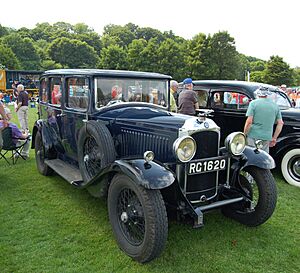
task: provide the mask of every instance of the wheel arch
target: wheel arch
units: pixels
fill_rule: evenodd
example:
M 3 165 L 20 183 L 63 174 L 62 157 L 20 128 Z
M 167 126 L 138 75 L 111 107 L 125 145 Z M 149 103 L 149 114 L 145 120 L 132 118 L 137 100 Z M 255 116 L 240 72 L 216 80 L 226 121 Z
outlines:
M 242 169 L 248 166 L 254 166 L 258 167 L 262 169 L 274 169 L 276 165 L 274 159 L 266 152 L 262 150 L 258 150 L 254 148 L 247 146 L 246 147 L 244 151 L 244 155 L 245 155 L 247 159 L 245 164 L 242 168 Z

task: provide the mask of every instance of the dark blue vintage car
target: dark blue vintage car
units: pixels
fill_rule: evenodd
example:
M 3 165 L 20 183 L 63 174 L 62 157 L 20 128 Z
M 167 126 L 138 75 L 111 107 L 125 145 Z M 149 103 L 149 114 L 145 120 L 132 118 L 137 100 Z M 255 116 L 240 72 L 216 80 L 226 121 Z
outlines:
M 240 81 L 228 81 L 203 80 L 199 81 L 193 81 L 194 85 L 194 89 L 198 94 L 199 101 L 201 108 L 213 110 L 210 117 L 220 126 L 222 134 L 221 138 L 223 139 L 232 132 L 237 131 L 243 131 L 244 124 L 246 119 L 245 115 L 250 101 L 256 99 L 255 92 L 260 86 L 267 86 L 273 95 L 269 95 L 276 104 L 280 107 L 284 123 L 282 131 L 277 141 L 275 147 L 270 148 L 270 155 L 274 158 L 277 165 L 280 168 L 284 178 L 289 184 L 300 187 L 300 109 L 295 109 L 286 94 L 277 87 L 260 83 Z
M 277 195 L 275 183 L 270 170 L 275 166 L 272 158 L 266 153 L 253 148 L 246 147 L 244 134 L 240 132 L 231 133 L 226 137 L 224 145 L 221 141 L 220 128 L 214 121 L 206 117 L 207 113 L 203 112 L 197 118 L 169 112 L 169 88 L 170 76 L 154 73 L 123 71 L 66 69 L 46 71 L 40 80 L 38 119 L 33 127 L 33 147 L 35 151 L 37 168 L 42 175 L 50 175 L 55 171 L 76 188 L 86 188 L 93 196 L 107 198 L 109 217 L 116 240 L 119 246 L 125 253 L 141 263 L 147 262 L 157 257 L 165 247 L 168 231 L 168 215 L 177 214 L 177 219 L 192 219 L 195 227 L 203 226 L 203 214 L 212 209 L 221 208 L 222 213 L 248 226 L 258 226 L 271 217 L 276 205 Z

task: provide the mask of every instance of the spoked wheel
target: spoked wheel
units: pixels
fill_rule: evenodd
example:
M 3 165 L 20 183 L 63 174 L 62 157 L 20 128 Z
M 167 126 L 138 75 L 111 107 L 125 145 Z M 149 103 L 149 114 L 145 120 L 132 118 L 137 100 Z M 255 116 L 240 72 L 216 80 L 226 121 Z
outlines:
M 281 170 L 284 177 L 286 181 L 290 184 L 295 186 L 300 187 L 300 149 L 293 149 L 289 151 L 284 155 L 284 156 L 281 163 Z
M 88 136 L 84 144 L 83 153 L 83 158 L 85 169 L 89 178 L 90 179 L 98 173 L 102 169 L 101 165 L 101 161 L 103 157 L 103 153 L 101 153 L 101 151 L 94 137 L 92 136 Z
M 257 167 L 250 166 L 240 173 L 239 182 L 236 186 L 245 196 L 249 201 L 247 202 L 242 201 L 242 202 L 234 204 L 227 206 L 222 209 L 222 213 L 226 216 L 234 219 L 245 225 L 250 226 L 257 226 L 262 224 L 270 218 L 274 211 L 276 206 L 277 196 L 277 191 L 275 181 L 270 171 L 270 170 L 261 169 Z
M 127 188 L 125 188 L 120 192 L 117 205 L 117 215 L 120 221 L 119 221 L 122 232 L 123 231 L 124 235 L 129 242 L 133 245 L 137 246 L 141 244 L 145 235 L 145 217 L 142 205 L 139 200 L 135 192 Z
M 159 190 L 148 190 L 138 185 L 128 177 L 124 175 L 116 175 L 113 179 L 109 188 L 108 197 L 108 208 L 111 225 L 119 247 L 128 255 L 139 262 L 144 263 L 150 261 L 158 256 L 164 248 L 167 238 L 168 228 L 167 217 L 165 205 Z
M 53 174 L 54 171 L 49 166 L 45 164 L 45 159 L 47 159 L 44 146 L 43 144 L 41 132 L 40 134 L 39 130 L 36 134 L 35 139 L 35 155 L 37 168 L 39 172 L 43 175 L 48 176 L 52 174 Z
M 116 155 L 113 140 L 109 131 L 105 125 L 93 120 L 88 122 L 80 130 L 78 140 L 78 159 L 79 165 L 83 179 L 86 183 L 89 181 L 102 170 L 115 160 Z

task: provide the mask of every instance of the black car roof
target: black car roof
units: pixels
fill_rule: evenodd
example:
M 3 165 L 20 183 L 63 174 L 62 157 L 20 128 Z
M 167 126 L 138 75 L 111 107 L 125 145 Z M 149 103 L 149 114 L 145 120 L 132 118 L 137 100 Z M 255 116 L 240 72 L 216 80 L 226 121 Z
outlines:
M 263 86 L 267 87 L 272 90 L 279 89 L 279 88 L 275 86 L 262 83 L 252 82 L 243 81 L 225 80 L 196 80 L 192 83 L 196 86 L 201 86 L 220 87 L 238 87 L 250 90 L 256 90 L 259 86 Z
M 133 71 L 119 70 L 112 70 L 92 69 L 54 69 L 56 70 L 51 70 L 45 71 L 43 75 L 90 75 L 94 76 L 111 77 L 119 77 L 140 78 L 146 78 L 165 79 L 169 79 L 173 78 L 171 76 L 158 73 L 148 72 Z

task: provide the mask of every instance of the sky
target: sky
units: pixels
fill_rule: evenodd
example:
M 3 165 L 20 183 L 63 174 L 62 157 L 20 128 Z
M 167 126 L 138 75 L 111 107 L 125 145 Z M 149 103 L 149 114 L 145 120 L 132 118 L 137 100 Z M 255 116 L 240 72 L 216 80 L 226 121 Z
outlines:
M 51 24 L 61 21 L 73 24 L 84 23 L 101 35 L 103 31 L 104 26 L 109 24 L 124 25 L 130 22 L 142 27 L 149 27 L 164 31 L 172 30 L 174 34 L 189 40 L 199 33 L 210 34 L 212 35 L 220 31 L 227 31 L 234 38 L 237 51 L 248 56 L 252 56 L 267 61 L 273 55 L 278 55 L 292 67 L 300 67 L 300 12 L 298 0 L 253 0 L 249 1 L 237 0 L 171 0 L 150 0 L 146 1 L 140 0 L 91 0 L 77 1 L 55 0 L 48 1 L 26 0 L 16 0 L 12 2 L 3 0 L 0 5 L 0 25 L 17 29 L 23 27 L 34 28 L 37 23 L 47 22 Z

